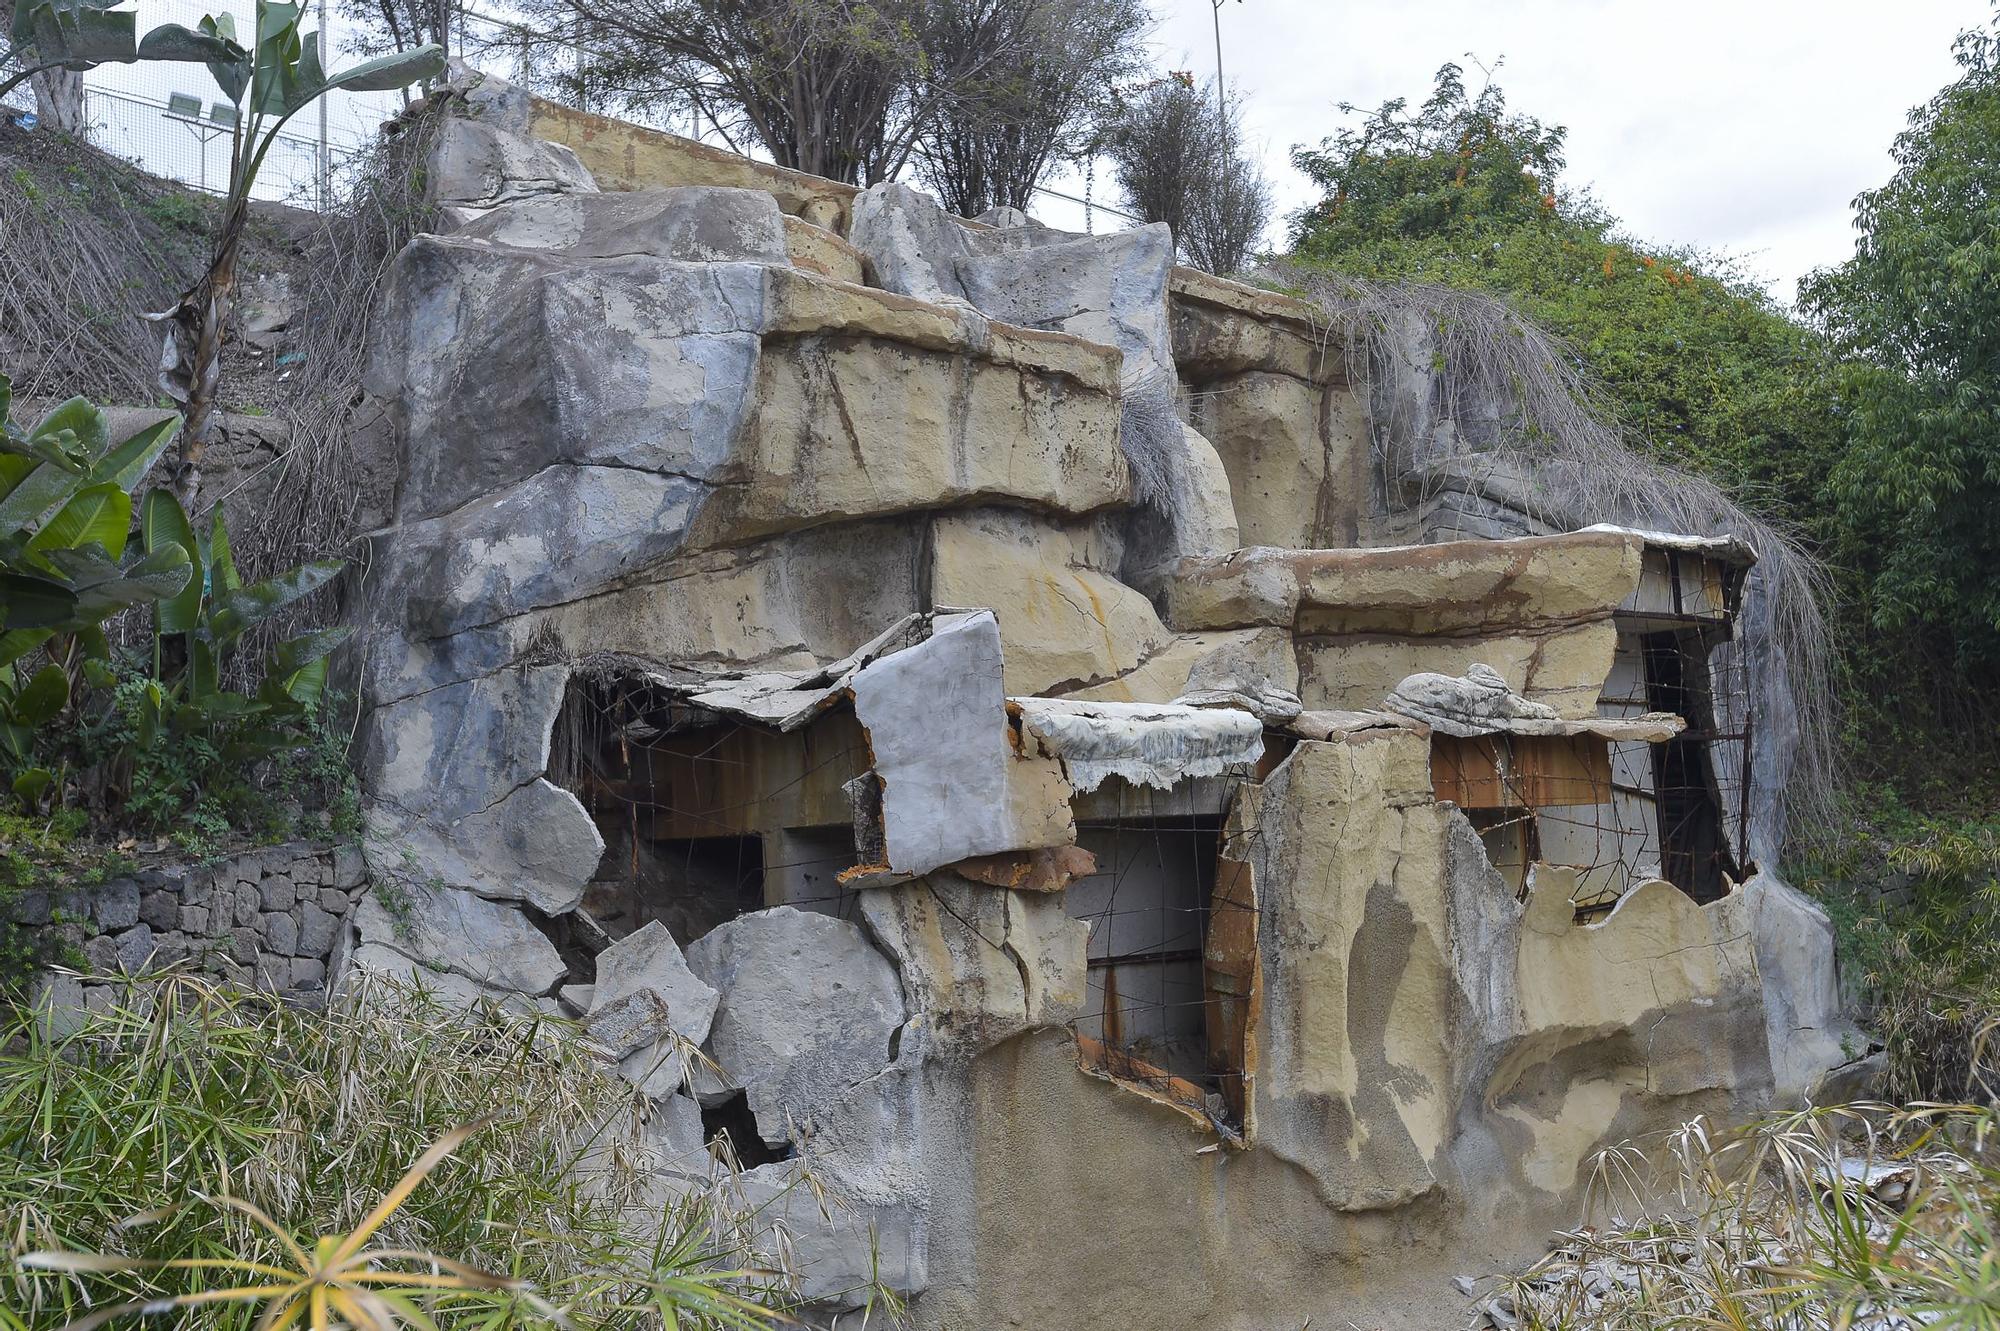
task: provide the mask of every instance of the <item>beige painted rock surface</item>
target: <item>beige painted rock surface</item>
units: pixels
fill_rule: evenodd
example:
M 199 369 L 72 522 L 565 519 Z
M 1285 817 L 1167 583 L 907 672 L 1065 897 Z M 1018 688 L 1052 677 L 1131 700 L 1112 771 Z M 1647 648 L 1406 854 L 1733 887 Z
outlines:
M 937 605 L 989 605 L 998 617 L 1006 656 L 1006 692 L 1011 695 L 1033 695 L 1104 683 L 1135 670 L 1172 637 L 1142 594 L 1114 577 L 1112 552 L 1089 524 L 1061 524 L 1012 510 L 990 509 L 938 518 L 933 527 L 931 591 Z

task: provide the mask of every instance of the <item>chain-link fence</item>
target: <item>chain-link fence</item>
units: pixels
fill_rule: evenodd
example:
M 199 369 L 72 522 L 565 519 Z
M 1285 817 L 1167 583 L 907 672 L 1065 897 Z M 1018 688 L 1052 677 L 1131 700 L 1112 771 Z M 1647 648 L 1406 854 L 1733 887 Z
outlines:
M 213 194 L 227 190 L 236 125 L 234 109 L 220 99 L 208 102 L 174 93 L 166 101 L 100 88 L 85 89 L 86 135 L 97 148 L 132 162 L 149 172 Z M 320 207 L 342 161 L 360 148 L 359 141 L 321 143 L 317 138 L 282 130 L 260 170 L 252 197 L 310 208 Z

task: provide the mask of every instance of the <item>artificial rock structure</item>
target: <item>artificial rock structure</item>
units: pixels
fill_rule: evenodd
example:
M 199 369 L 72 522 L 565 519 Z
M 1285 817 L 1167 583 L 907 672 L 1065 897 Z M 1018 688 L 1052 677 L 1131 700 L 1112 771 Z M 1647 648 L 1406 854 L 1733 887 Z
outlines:
M 1164 228 L 1074 237 L 1005 214 L 965 223 L 897 184 L 856 191 L 542 103 L 475 77 L 439 141 L 430 176 L 454 228 L 401 254 L 368 383 L 394 429 L 401 479 L 376 545 L 363 641 L 371 873 L 420 899 L 399 915 L 362 906 L 350 966 L 425 974 L 456 995 L 533 1002 L 574 1015 L 631 1077 L 661 1147 L 664 1194 L 724 1135 L 746 1168 L 739 1186 L 787 1220 L 814 1305 L 856 1307 L 873 1279 L 904 1293 L 921 1327 L 1127 1326 L 1156 1306 L 1203 1327 L 1428 1319 L 1448 1271 L 1509 1256 L 1574 1204 L 1594 1150 L 1704 1112 L 1734 1118 L 1801 1095 L 1842 1056 L 1828 923 L 1768 870 L 1745 652 L 1728 652 L 1751 548 L 1620 528 L 1466 540 L 1467 505 L 1409 504 L 1383 461 L 1399 455 L 1339 330 L 1309 303 L 1176 267 Z

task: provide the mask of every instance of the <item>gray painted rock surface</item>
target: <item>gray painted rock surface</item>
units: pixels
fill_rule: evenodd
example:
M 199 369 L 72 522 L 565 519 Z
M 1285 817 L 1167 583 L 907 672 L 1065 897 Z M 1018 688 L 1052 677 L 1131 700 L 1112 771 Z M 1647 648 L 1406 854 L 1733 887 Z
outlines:
M 803 1121 L 839 1094 L 889 1065 L 891 1037 L 906 1020 L 897 971 L 855 925 L 824 915 L 779 907 L 730 920 L 693 944 L 687 957 L 691 970 L 722 994 L 709 1044 L 726 1077 L 745 1090 L 761 1136 L 774 1146 L 788 1140 L 788 1118 Z
M 458 235 L 513 247 L 565 253 L 580 258 L 611 258 L 637 255 L 690 262 L 741 260 L 788 264 L 783 217 L 773 196 L 762 191 L 709 187 L 679 187 L 625 192 L 548 196 L 506 204 L 459 229 Z
M 392 914 L 377 894 L 364 898 L 354 916 L 361 943 L 388 948 L 434 969 L 460 975 L 485 987 L 534 995 L 544 993 L 568 973 L 553 944 L 516 909 L 458 889 L 411 889 L 408 907 Z
M 663 924 L 652 920 L 598 955 L 596 984 L 588 1008 L 592 1014 L 637 992 L 652 991 L 666 1003 L 673 1030 L 690 1044 L 699 1045 L 708 1039 L 720 995 L 691 971 L 681 949 Z

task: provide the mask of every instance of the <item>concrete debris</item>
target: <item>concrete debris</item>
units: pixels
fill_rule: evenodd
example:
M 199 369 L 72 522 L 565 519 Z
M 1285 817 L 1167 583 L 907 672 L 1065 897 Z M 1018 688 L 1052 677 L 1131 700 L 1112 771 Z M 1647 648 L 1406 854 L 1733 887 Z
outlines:
M 668 1038 L 672 1029 L 668 1005 L 657 993 L 649 989 L 638 989 L 612 1002 L 597 1004 L 583 1022 L 585 1030 L 616 1059 L 622 1060 L 642 1049 L 657 1045 Z
M 597 954 L 597 983 L 592 987 L 584 1025 L 603 1043 L 617 1043 L 598 1032 L 599 1019 L 650 994 L 665 1005 L 666 1021 L 640 1044 L 616 1050 L 625 1077 L 655 1098 L 676 1092 L 685 1080 L 687 1052 L 708 1039 L 719 1000 L 718 992 L 691 973 L 682 951 L 664 924 L 654 919 Z
M 773 1147 L 787 1142 L 793 1117 L 805 1115 L 889 1064 L 891 1038 L 906 1020 L 901 987 L 895 969 L 854 924 L 785 906 L 744 915 L 713 930 L 691 946 L 687 958 L 691 971 L 721 994 L 708 1046 L 729 1087 L 744 1089 L 761 1137 Z M 712 1097 L 727 1088 L 705 1088 Z
M 690 1045 L 701 1045 L 708 1037 L 719 1000 L 717 992 L 692 973 L 682 951 L 665 926 L 654 919 L 597 955 L 596 982 L 587 1011 L 592 1015 L 639 992 L 653 992 L 666 1004 L 673 1032 Z
M 1168 791 L 1184 780 L 1251 770 L 1264 754 L 1263 724 L 1253 712 L 1228 708 L 1191 707 L 1186 705 L 1071 701 L 1062 699 L 1018 698 L 1008 700 L 1035 752 L 1060 760 L 1071 785 L 1080 793 L 1092 791 L 1114 775 L 1134 784 Z
M 1010 741 L 999 625 L 991 611 L 937 616 L 927 641 L 864 666 L 851 680 L 856 714 L 865 730 L 881 783 L 884 840 L 889 868 L 914 875 L 979 856 L 1065 845 L 1074 842 L 1071 791 L 1057 762 L 1046 756 L 1016 753 Z
M 644 671 L 644 679 L 709 711 L 791 731 L 817 717 L 845 696 L 854 676 L 872 661 L 920 643 L 932 628 L 929 616 L 911 614 L 902 618 L 853 653 L 827 667 L 802 671 L 769 671 L 719 675 L 688 671 L 674 672 Z
M 296 305 L 289 275 L 280 273 L 258 277 L 238 288 L 233 301 L 237 334 L 245 344 L 260 352 L 274 351 L 278 348 L 295 315 Z
M 651 1099 L 643 1129 L 647 1144 L 662 1155 L 668 1166 L 705 1154 L 706 1137 L 700 1105 L 688 1096 L 674 1094 Z

